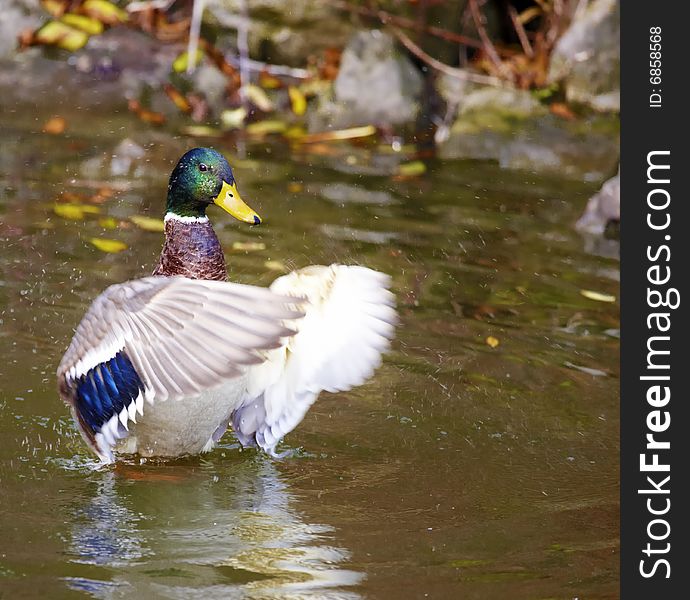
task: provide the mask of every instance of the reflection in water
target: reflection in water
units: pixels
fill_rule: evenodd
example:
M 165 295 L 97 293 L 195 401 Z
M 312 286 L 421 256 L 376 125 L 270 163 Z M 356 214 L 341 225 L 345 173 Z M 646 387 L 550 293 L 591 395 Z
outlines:
M 127 466 L 97 474 L 97 490 L 91 502 L 77 511 L 71 542 L 72 562 L 95 567 L 96 576 L 67 578 L 69 586 L 102 599 L 132 594 L 138 597 L 202 598 L 309 598 L 320 597 L 358 599 L 360 594 L 340 589 L 360 583 L 364 575 L 336 566 L 349 558 L 348 550 L 327 545 L 333 529 L 324 525 L 307 523 L 291 507 L 291 494 L 275 467 L 268 459 L 257 459 L 232 461 L 229 466 L 206 463 L 190 465 L 156 465 L 152 468 Z

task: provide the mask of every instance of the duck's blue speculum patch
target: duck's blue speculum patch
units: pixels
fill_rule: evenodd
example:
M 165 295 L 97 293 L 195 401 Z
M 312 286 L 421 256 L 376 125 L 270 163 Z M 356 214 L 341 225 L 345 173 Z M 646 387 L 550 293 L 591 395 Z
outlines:
M 136 400 L 139 394 L 144 392 L 144 385 L 132 363 L 124 352 L 120 351 L 111 359 L 92 368 L 77 380 L 76 403 L 77 408 L 85 424 L 95 433 L 114 415 L 119 413 L 132 402 Z

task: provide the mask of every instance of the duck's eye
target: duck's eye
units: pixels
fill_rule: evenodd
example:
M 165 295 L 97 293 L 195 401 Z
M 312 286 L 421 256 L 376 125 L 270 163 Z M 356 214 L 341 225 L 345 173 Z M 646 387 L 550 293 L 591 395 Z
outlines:
M 202 163 L 199 164 L 199 169 L 201 172 L 205 172 L 208 171 L 208 167 L 206 164 Z

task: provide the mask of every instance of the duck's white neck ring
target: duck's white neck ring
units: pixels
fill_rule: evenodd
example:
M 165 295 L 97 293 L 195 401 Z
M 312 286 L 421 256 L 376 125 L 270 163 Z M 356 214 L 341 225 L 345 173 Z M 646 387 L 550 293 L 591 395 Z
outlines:
M 181 216 L 176 214 L 172 212 L 168 212 L 163 219 L 166 224 L 170 219 L 184 223 L 208 223 L 209 221 L 207 216 L 198 217 L 186 216 Z

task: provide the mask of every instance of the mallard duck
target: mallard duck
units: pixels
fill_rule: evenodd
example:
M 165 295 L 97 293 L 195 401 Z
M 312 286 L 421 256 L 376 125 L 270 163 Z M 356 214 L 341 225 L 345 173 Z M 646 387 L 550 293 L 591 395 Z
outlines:
M 346 391 L 370 378 L 392 340 L 396 314 L 388 276 L 361 266 L 310 266 L 277 278 L 268 289 L 228 282 L 223 250 L 205 212 L 214 203 L 245 223 L 260 224 L 261 218 L 241 199 L 230 165 L 221 154 L 209 148 L 196 148 L 183 155 L 170 176 L 165 219 L 165 242 L 153 276 L 110 286 L 93 302 L 78 327 L 57 371 L 59 395 L 69 406 L 84 440 L 103 462 L 112 462 L 120 454 L 138 454 L 145 457 L 173 457 L 210 451 L 230 425 L 242 446 L 256 446 L 272 456 L 283 437 L 297 426 L 322 391 Z

